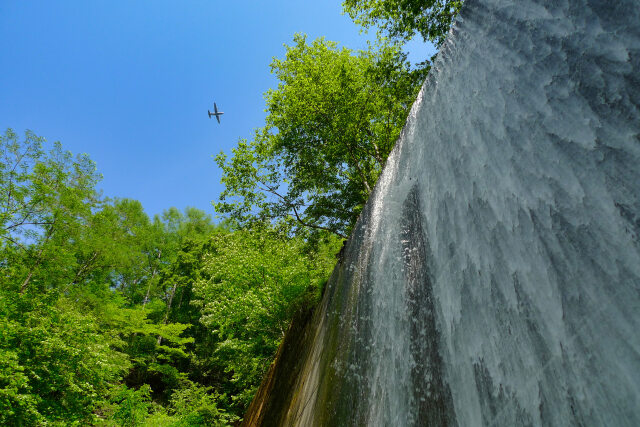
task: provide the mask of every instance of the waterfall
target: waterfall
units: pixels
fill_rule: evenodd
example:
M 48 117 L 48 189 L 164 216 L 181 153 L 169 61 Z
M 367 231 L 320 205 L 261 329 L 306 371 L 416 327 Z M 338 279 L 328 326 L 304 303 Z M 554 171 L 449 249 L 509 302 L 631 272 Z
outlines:
M 248 424 L 318 426 L 407 426 L 640 425 L 640 3 L 636 0 L 467 0 L 421 91 L 398 142 L 328 284 L 321 303 L 302 332 L 285 342 L 267 390 L 251 409 Z

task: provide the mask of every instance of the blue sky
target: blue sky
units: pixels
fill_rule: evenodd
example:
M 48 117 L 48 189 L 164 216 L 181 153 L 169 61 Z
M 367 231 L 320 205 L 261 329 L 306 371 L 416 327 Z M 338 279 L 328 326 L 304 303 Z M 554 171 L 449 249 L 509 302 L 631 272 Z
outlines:
M 304 32 L 312 39 L 321 35 L 350 48 L 364 48 L 367 40 L 348 16 L 341 15 L 341 0 L 309 1 L 282 0 L 245 2 L 208 0 L 172 1 L 78 1 L 1 0 L 0 5 L 0 131 L 10 127 L 20 134 L 28 128 L 51 142 L 60 140 L 64 148 L 74 153 L 88 153 L 104 177 L 100 187 L 106 196 L 139 199 L 148 213 L 154 215 L 172 206 L 180 208 L 194 206 L 214 215 L 211 204 L 222 190 L 219 171 L 211 157 L 223 150 L 228 153 L 240 137 L 251 137 L 253 129 L 262 126 L 265 115 L 263 93 L 278 84 L 268 71 L 271 58 L 284 56 L 284 43 L 291 44 L 295 32 Z M 414 63 L 428 58 L 435 52 L 432 46 L 416 41 L 409 44 L 410 58 Z M 220 125 L 206 116 L 214 101 L 225 114 Z

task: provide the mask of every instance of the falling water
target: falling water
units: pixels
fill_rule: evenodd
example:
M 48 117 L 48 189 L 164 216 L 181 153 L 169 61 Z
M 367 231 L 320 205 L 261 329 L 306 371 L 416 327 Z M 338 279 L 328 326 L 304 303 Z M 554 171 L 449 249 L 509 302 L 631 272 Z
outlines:
M 271 391 L 279 403 L 263 403 L 264 425 L 340 425 L 405 426 L 419 425 L 500 426 L 541 425 L 640 425 L 640 3 L 636 0 L 468 0 L 419 95 L 403 132 L 364 211 L 298 348 L 280 357 L 296 361 L 296 368 L 277 373 L 289 377 L 290 388 Z

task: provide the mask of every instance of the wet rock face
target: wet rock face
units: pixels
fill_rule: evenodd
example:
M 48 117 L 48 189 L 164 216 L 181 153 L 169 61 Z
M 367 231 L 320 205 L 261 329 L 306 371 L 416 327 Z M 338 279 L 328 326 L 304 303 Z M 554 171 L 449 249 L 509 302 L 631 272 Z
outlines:
M 297 335 L 305 338 L 281 352 L 276 366 L 295 366 L 274 375 L 291 375 L 253 403 L 261 425 L 339 426 L 386 425 L 509 425 L 640 425 L 640 128 L 640 3 L 636 0 L 468 0 L 419 95 L 404 130 L 326 288 L 322 303 Z

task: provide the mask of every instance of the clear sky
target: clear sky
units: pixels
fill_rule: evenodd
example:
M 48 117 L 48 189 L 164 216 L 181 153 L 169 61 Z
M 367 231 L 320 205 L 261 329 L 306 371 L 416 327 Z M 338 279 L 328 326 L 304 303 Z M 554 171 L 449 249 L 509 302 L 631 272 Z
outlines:
M 28 128 L 51 142 L 60 140 L 64 148 L 74 153 L 88 153 L 104 177 L 100 185 L 105 196 L 134 198 L 141 201 L 148 214 L 153 215 L 173 206 L 180 208 L 194 206 L 214 215 L 211 204 L 222 190 L 219 171 L 212 157 L 222 150 L 228 153 L 240 137 L 250 138 L 254 129 L 263 125 L 265 115 L 263 93 L 278 84 L 268 71 L 271 58 L 283 56 L 285 43 L 291 45 L 294 33 L 303 31 L 311 39 L 322 36 L 351 48 L 365 48 L 366 40 L 348 16 L 341 15 L 341 0 L 310 1 L 306 0 L 240 1 L 199 0 L 181 1 L 148 0 L 82 1 L 0 0 L 0 132 L 10 127 L 21 134 Z M 408 44 L 411 61 L 418 62 L 430 57 L 436 50 L 420 41 Z M 225 114 L 220 125 L 206 115 L 215 100 Z

